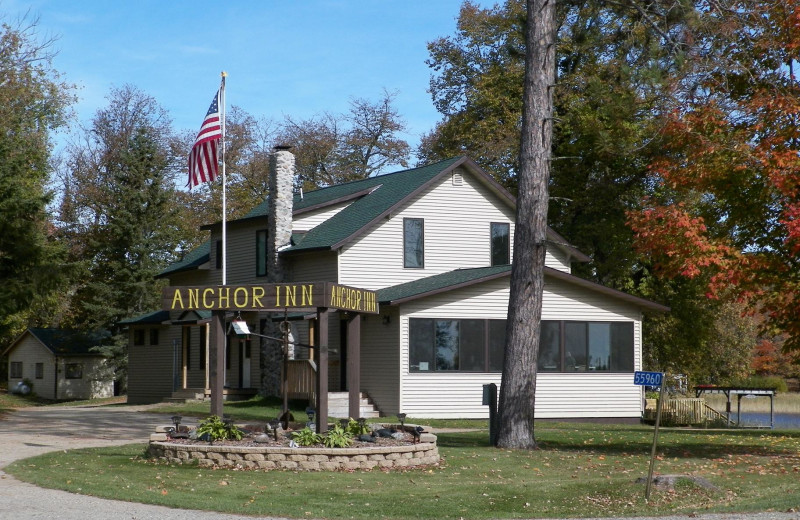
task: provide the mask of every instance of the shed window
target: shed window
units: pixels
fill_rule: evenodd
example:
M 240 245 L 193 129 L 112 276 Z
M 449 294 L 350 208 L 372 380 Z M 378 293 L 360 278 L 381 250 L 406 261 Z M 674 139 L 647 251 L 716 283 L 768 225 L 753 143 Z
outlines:
M 23 363 L 18 361 L 12 361 L 10 364 L 10 378 L 23 378 Z
M 155 346 L 159 344 L 159 330 L 156 328 L 151 328 L 149 332 L 150 345 Z
M 404 268 L 424 268 L 424 220 L 416 218 L 406 218 L 403 220 L 404 228 Z
M 36 363 L 35 366 L 35 378 L 38 379 L 43 379 L 44 365 L 44 363 Z
M 65 366 L 65 379 L 82 379 L 83 365 L 79 363 L 66 363 Z
M 133 330 L 133 342 L 135 346 L 141 346 L 145 344 L 145 337 L 146 329 L 142 328 L 138 328 Z

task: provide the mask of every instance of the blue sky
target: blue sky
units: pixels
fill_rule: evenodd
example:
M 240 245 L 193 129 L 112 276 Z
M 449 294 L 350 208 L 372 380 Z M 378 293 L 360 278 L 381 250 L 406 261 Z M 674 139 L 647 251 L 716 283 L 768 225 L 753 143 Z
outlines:
M 255 117 L 306 118 L 322 112 L 345 113 L 352 98 L 380 99 L 384 88 L 397 93 L 395 106 L 410 127 L 406 139 L 415 147 L 421 134 L 430 130 L 439 119 L 427 91 L 431 70 L 426 66 L 427 43 L 441 36 L 454 35 L 460 0 L 397 1 L 383 0 L 278 0 L 213 2 L 204 0 L 140 0 L 125 2 L 113 0 L 0 0 L 0 12 L 5 13 L 5 22 L 13 22 L 27 11 L 39 18 L 39 35 L 58 37 L 54 68 L 79 87 L 76 111 L 81 122 L 89 121 L 97 109 L 105 105 L 110 88 L 131 83 L 156 99 L 170 113 L 175 129 L 196 131 L 219 84 L 220 72 L 227 71 L 226 106 L 237 105 Z

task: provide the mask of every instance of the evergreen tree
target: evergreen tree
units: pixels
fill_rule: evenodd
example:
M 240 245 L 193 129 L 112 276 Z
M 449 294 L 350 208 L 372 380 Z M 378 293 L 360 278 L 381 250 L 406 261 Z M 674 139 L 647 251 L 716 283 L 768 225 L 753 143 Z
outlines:
M 48 298 L 61 284 L 65 276 L 64 251 L 53 239 L 47 206 L 53 196 L 46 187 L 50 171 L 51 132 L 65 124 L 68 107 L 72 102 L 72 87 L 62 82 L 58 74 L 51 67 L 51 42 L 35 41 L 35 21 L 26 26 L 12 27 L 4 23 L 0 28 L 0 349 L 31 322 L 46 325 L 30 315 L 31 306 Z
M 152 98 L 130 85 L 111 91 L 108 107 L 98 110 L 82 146 L 74 146 L 71 151 L 70 191 L 66 191 L 61 214 L 70 217 L 68 237 L 80 245 L 74 251 L 85 263 L 84 281 L 77 286 L 74 302 L 79 309 L 75 319 L 82 328 L 107 330 L 117 334 L 119 320 L 160 307 L 160 282 L 154 278 L 173 259 L 181 237 L 175 183 L 182 164 L 166 113 Z M 114 356 L 118 378 L 123 379 L 126 363 L 126 339 L 118 334 L 107 352 Z

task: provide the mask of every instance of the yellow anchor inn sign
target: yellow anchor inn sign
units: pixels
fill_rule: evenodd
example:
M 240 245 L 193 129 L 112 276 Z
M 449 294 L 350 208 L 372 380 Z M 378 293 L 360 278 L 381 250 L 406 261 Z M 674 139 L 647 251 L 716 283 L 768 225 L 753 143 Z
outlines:
M 193 286 L 172 286 L 164 288 L 162 294 L 162 308 L 171 311 L 201 310 L 270 311 L 327 308 L 375 315 L 379 312 L 376 292 L 369 290 L 341 285 L 331 282 L 313 282 L 311 283 L 289 283 L 245 285 Z
M 222 416 L 223 408 L 224 364 L 220 360 L 224 359 L 225 345 L 225 315 L 227 311 L 250 312 L 306 311 L 316 312 L 318 325 L 318 360 L 316 374 L 316 388 L 326 388 L 328 379 L 328 314 L 332 311 L 347 311 L 347 325 L 349 409 L 351 415 L 359 416 L 361 318 L 362 314 L 379 314 L 377 295 L 375 291 L 341 285 L 331 282 L 300 282 L 248 285 L 188 286 L 169 286 L 162 290 L 162 309 L 172 311 L 212 311 L 209 356 L 209 379 L 211 390 L 211 414 Z M 327 392 L 316 392 L 317 432 L 322 433 L 327 427 Z M 283 381 L 284 409 L 288 412 L 286 379 L 284 374 Z

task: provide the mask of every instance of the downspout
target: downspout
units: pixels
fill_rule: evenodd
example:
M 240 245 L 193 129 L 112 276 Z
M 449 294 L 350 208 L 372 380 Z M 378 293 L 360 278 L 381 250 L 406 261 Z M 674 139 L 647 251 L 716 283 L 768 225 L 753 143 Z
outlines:
M 58 373 L 58 367 L 59 361 L 58 357 L 55 357 L 54 376 L 54 400 L 58 400 L 58 384 L 59 378 Z

